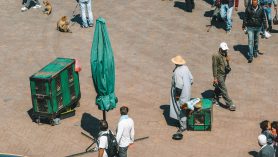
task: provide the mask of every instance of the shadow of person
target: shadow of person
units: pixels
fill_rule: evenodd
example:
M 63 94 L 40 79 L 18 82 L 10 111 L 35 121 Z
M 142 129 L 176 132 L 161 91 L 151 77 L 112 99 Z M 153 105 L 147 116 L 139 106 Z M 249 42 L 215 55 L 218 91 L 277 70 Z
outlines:
M 237 13 L 240 19 L 243 20 L 245 15 L 245 12 L 239 12 Z
M 91 135 L 95 138 L 97 138 L 100 131 L 99 128 L 99 124 L 100 120 L 88 113 L 83 113 L 81 120 L 81 128 L 88 132 Z
M 258 152 L 254 151 L 249 151 L 248 154 L 254 157 L 258 157 Z
M 213 99 L 214 97 L 214 91 L 210 89 L 208 90 L 207 90 L 201 93 L 202 98 L 209 99 Z
M 175 7 L 187 12 L 192 12 L 192 11 L 195 7 L 195 5 L 194 0 L 185 0 L 185 2 L 181 2 L 177 1 L 174 2 L 174 7 Z
M 237 44 L 239 45 L 235 45 L 233 46 L 234 50 L 235 51 L 239 51 L 247 60 L 248 58 L 248 52 L 249 50 L 248 45 L 243 45 Z
M 81 14 L 76 14 L 78 15 L 74 15 L 71 19 L 72 24 L 73 23 L 78 23 L 81 27 L 82 23 L 82 19 L 80 15 Z
M 161 105 L 160 108 L 161 109 L 163 110 L 163 114 L 165 119 L 168 126 L 172 126 L 177 127 L 178 125 L 178 121 L 174 119 L 169 116 L 170 114 L 170 105 L 166 104 L 165 105 Z
M 174 3 L 174 7 L 178 8 L 184 11 L 186 11 L 186 6 L 185 2 L 183 2 L 175 1 Z
M 272 29 L 270 33 L 278 33 L 278 30 Z

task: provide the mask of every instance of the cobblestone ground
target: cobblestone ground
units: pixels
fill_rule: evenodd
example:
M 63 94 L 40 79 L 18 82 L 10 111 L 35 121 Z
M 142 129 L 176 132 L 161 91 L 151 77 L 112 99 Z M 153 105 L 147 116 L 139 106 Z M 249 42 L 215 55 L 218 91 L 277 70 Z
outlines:
M 239 17 L 244 10 L 243 1 L 240 1 L 239 12 L 233 12 L 233 26 L 231 34 L 227 35 L 223 29 L 213 27 L 209 33 L 205 27 L 209 22 L 209 17 L 206 17 L 211 9 L 210 5 L 205 1 L 196 1 L 196 8 L 193 13 L 185 12 L 182 8 L 184 1 L 138 0 L 93 0 L 93 10 L 95 18 L 101 16 L 107 19 L 109 33 L 114 51 L 116 68 L 116 93 L 119 99 L 119 105 L 125 104 L 130 107 L 130 116 L 134 119 L 136 127 L 136 137 L 151 136 L 148 140 L 139 142 L 129 149 L 129 157 L 166 157 L 170 156 L 181 157 L 250 157 L 253 151 L 258 151 L 257 138 L 260 131 L 258 123 L 262 120 L 278 120 L 277 113 L 278 67 L 277 63 L 278 27 L 274 26 L 275 32 L 270 40 L 260 39 L 260 48 L 265 54 L 256 59 L 250 65 L 242 54 L 246 52 L 247 44 L 247 37 L 241 30 L 241 21 Z M 0 41 L 1 54 L 0 59 L 1 66 L 0 93 L 0 152 L 20 154 L 32 157 L 60 157 L 84 151 L 91 141 L 80 134 L 81 130 L 80 121 L 83 114 L 88 113 L 101 120 L 102 114 L 94 103 L 96 94 L 93 87 L 90 69 L 90 51 L 94 29 L 81 29 L 78 23 L 72 27 L 73 33 L 64 34 L 56 31 L 56 21 L 63 15 L 71 16 L 76 4 L 75 0 L 51 0 L 53 7 L 53 13 L 49 16 L 42 14 L 40 10 L 32 9 L 26 12 L 20 12 L 21 2 L 17 0 L 1 1 L 0 2 L 0 28 L 1 32 Z M 173 65 L 169 60 L 177 54 L 180 54 L 186 58 L 189 67 L 194 77 L 192 96 L 201 98 L 201 93 L 212 89 L 211 55 L 216 52 L 221 41 L 226 41 L 230 49 L 232 71 L 227 80 L 227 84 L 230 95 L 237 106 L 237 112 L 231 112 L 220 107 L 214 107 L 213 120 L 213 129 L 209 132 L 186 132 L 182 141 L 174 141 L 170 138 L 177 128 L 167 124 L 163 112 L 167 118 L 169 98 L 169 92 Z M 76 116 L 63 120 L 61 124 L 53 127 L 49 125 L 38 125 L 31 120 L 27 112 L 32 106 L 28 77 L 57 57 L 79 58 L 83 69 L 80 75 L 82 97 L 80 101 L 81 105 L 76 112 Z M 114 130 L 119 117 L 118 108 L 107 113 L 110 128 Z M 97 157 L 96 153 L 83 155 Z

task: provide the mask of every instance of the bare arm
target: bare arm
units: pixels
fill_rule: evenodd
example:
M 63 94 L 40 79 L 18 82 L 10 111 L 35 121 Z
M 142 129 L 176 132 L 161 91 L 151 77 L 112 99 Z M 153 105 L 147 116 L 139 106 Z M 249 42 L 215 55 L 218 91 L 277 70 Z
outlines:
M 103 157 L 104 151 L 104 149 L 103 148 L 99 148 L 98 155 L 98 157 Z

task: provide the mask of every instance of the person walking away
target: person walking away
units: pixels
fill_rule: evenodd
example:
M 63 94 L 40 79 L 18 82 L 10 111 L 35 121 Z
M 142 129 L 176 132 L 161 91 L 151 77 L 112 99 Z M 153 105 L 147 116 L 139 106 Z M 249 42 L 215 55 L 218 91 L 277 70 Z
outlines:
M 118 124 L 117 130 L 116 139 L 119 145 L 119 157 L 127 157 L 127 151 L 129 147 L 133 144 L 134 140 L 135 131 L 134 128 L 134 121 L 128 115 L 129 108 L 125 106 L 124 106 L 120 108 L 120 112 L 121 116 L 119 121 Z
M 28 8 L 30 8 L 31 1 L 33 1 L 35 4 L 36 5 L 31 8 L 38 9 L 36 8 L 41 8 L 41 6 L 39 0 L 27 0 L 23 7 L 21 9 L 22 12 L 24 12 L 28 10 Z
M 245 15 L 242 26 L 243 31 L 246 27 L 247 28 L 248 38 L 248 45 L 249 49 L 248 54 L 248 63 L 252 63 L 254 56 L 255 58 L 259 55 L 258 54 L 262 55 L 263 53 L 258 50 L 259 41 L 259 37 L 260 31 L 262 27 L 267 28 L 266 19 L 263 9 L 258 4 L 258 0 L 252 0 L 252 1 L 251 5 L 248 6 L 245 11 Z
M 215 87 L 214 94 L 215 92 L 215 98 L 216 102 L 219 102 L 219 98 L 222 94 L 223 99 L 224 99 L 226 104 L 229 108 L 230 111 L 235 111 L 236 109 L 236 107 L 231 99 L 228 94 L 227 88 L 225 82 L 227 75 L 230 71 L 231 69 L 229 63 L 229 58 L 227 54 L 229 49 L 226 43 L 224 42 L 223 41 L 220 45 L 220 47 L 218 53 L 212 55 L 212 66 L 213 76 L 214 78 L 213 83 Z
M 93 21 L 92 4 L 91 6 L 92 2 L 91 1 L 93 0 L 79 0 L 79 3 L 81 11 L 82 23 L 81 27 L 84 28 L 93 27 L 94 24 Z M 87 19 L 86 12 L 88 15 L 88 21 L 87 23 Z
M 189 101 L 191 97 L 191 86 L 193 83 L 193 77 L 189 69 L 186 65 L 186 61 L 179 55 L 175 57 L 170 60 L 175 64 L 175 67 L 173 71 L 172 82 L 171 88 L 170 103 L 170 117 L 179 121 L 179 128 L 178 132 L 182 132 L 186 130 L 187 126 L 186 121 L 187 120 L 185 111 L 180 108 L 182 104 L 183 104 Z
M 265 30 L 271 32 L 272 30 L 272 3 L 273 3 L 275 11 L 277 12 L 277 0 L 260 0 L 260 4 L 264 11 L 268 22 L 268 28 L 269 29 Z M 265 31 L 264 27 L 262 31 L 264 32 Z
M 273 147 L 271 145 L 267 144 L 267 138 L 264 134 L 260 134 L 258 137 L 258 143 L 261 147 L 261 148 L 258 154 L 258 157 L 275 157 L 275 151 Z
M 107 136 L 104 136 L 109 133 L 108 127 L 108 123 L 104 120 L 100 120 L 100 131 L 98 141 L 98 149 L 99 147 L 98 153 L 98 157 L 108 157 L 106 150 L 108 149 L 108 140 Z
M 266 136 L 267 140 L 267 144 L 272 145 L 273 147 L 273 142 L 276 138 L 277 136 L 273 134 L 272 135 L 272 130 L 271 123 L 267 120 L 265 120 L 261 122 L 260 125 L 261 130 L 261 134 L 264 134 Z
M 226 33 L 230 34 L 229 33 L 231 32 L 232 24 L 232 13 L 234 5 L 235 7 L 236 12 L 238 9 L 239 0 L 217 0 L 216 3 L 216 5 L 220 5 L 220 13 L 221 17 L 224 21 L 226 25 Z

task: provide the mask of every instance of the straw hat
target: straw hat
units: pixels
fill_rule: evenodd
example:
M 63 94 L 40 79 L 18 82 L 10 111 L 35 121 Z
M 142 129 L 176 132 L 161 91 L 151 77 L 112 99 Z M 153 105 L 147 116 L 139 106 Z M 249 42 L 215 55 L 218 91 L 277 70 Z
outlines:
M 185 64 L 187 62 L 179 55 L 177 55 L 177 56 L 171 59 L 171 60 L 174 64 L 181 65 Z

